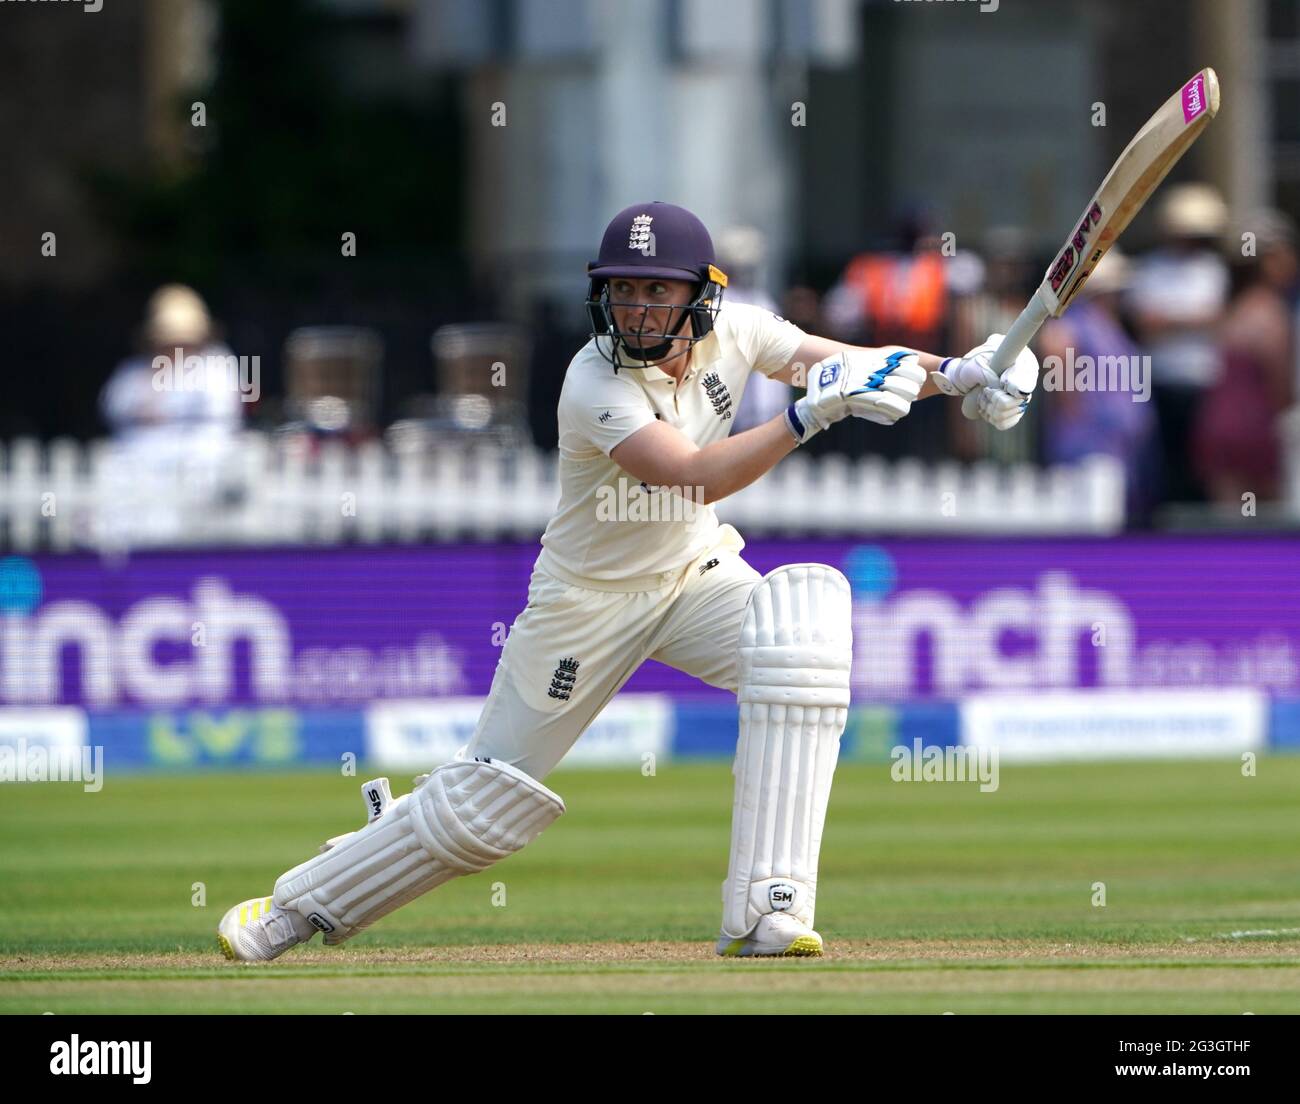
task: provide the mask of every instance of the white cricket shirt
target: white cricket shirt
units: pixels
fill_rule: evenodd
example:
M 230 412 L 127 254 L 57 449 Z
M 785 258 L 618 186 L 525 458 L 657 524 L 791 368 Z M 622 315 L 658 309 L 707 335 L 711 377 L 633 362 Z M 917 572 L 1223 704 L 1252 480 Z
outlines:
M 590 580 L 611 581 L 671 571 L 685 566 L 714 541 L 720 525 L 712 506 L 663 488 L 648 488 L 609 459 L 609 452 L 633 433 L 659 418 L 674 426 L 700 448 L 729 436 L 750 373 L 772 374 L 791 360 L 806 335 L 800 328 L 762 308 L 724 301 L 712 332 L 694 346 L 686 375 L 679 383 L 656 367 L 614 369 L 590 340 L 569 363 L 558 406 L 560 502 L 544 533 L 538 563 L 544 570 Z

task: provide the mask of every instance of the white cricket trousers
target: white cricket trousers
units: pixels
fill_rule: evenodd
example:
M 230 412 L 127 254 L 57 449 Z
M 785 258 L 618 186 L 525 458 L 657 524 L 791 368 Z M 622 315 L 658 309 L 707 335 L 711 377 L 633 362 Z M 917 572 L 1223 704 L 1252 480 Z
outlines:
M 739 556 L 745 542 L 731 525 L 721 525 L 711 546 L 684 568 L 629 582 L 639 589 L 622 589 L 622 584 L 586 580 L 579 586 L 534 566 L 526 607 L 513 622 L 496 669 L 489 695 L 464 757 L 487 756 L 513 765 L 541 781 L 647 658 L 687 673 L 712 686 L 738 691 L 738 637 L 750 594 L 762 576 Z

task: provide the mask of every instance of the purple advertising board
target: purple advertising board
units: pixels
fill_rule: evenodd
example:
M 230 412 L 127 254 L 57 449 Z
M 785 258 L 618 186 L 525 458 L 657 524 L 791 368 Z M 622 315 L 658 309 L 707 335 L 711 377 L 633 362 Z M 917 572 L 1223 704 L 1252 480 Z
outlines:
M 523 604 L 538 545 L 532 542 L 385 547 L 341 547 L 145 553 L 116 564 L 87 555 L 0 559 L 0 705 L 70 704 L 90 707 L 289 704 L 307 708 L 355 707 L 373 700 L 485 695 L 505 636 Z M 787 563 L 821 561 L 845 571 L 854 590 L 854 698 L 860 701 L 951 699 L 973 690 L 1096 687 L 1251 686 L 1292 697 L 1300 686 L 1300 540 L 1273 535 L 1256 539 L 1196 537 L 1128 537 L 1099 540 L 753 540 L 742 554 L 761 573 Z M 627 690 L 703 698 L 725 696 L 678 672 L 648 661 L 632 679 Z

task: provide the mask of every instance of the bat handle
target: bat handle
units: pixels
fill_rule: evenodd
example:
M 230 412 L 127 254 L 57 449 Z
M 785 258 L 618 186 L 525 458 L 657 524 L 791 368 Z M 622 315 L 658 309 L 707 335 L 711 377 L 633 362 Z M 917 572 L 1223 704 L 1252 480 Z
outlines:
M 990 361 L 990 369 L 1000 377 L 1015 361 L 1020 352 L 1025 349 L 1044 322 L 1051 316 L 1052 310 L 1051 304 L 1040 287 L 1008 331 Z

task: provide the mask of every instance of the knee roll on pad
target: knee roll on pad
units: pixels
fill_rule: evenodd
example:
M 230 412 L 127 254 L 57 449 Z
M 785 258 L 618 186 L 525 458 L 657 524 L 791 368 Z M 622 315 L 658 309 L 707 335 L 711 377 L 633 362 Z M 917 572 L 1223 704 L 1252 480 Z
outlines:
M 296 909 L 324 933 L 324 942 L 332 945 L 344 942 L 390 912 L 453 877 L 478 872 L 526 846 L 566 810 L 562 798 L 522 771 L 500 761 L 453 761 L 434 769 L 414 791 L 385 804 L 381 813 L 360 830 L 331 840 L 327 850 L 283 874 L 275 884 L 274 903 L 283 909 Z
M 820 564 L 787 565 L 768 574 L 756 585 L 746 609 L 739 639 L 739 687 L 740 732 L 734 766 L 735 790 L 729 870 L 723 886 L 723 934 L 731 938 L 744 938 L 765 912 L 787 911 L 811 928 L 814 916 L 818 859 L 831 782 L 847 717 L 852 656 L 851 593 L 847 579 L 837 570 Z

